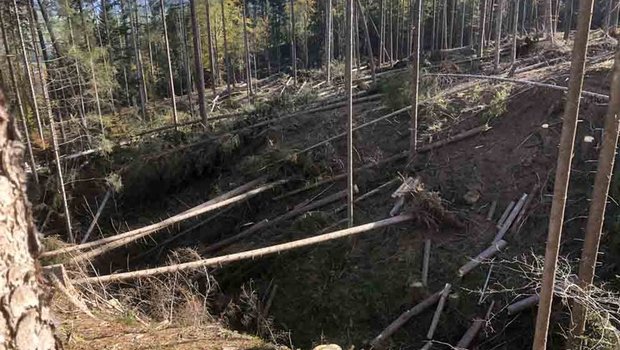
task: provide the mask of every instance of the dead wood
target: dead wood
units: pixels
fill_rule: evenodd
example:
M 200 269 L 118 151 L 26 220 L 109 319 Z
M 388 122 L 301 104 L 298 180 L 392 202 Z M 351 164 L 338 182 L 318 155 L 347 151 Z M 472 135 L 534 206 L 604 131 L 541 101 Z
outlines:
M 248 236 L 253 233 L 267 228 L 294 217 L 315 209 L 329 204 L 347 196 L 347 191 L 344 190 L 309 204 L 306 204 L 299 206 L 292 210 L 271 220 L 266 219 L 258 223 L 253 225 L 239 233 L 208 246 L 200 250 L 201 254 L 214 252 L 243 238 Z
M 468 74 L 439 73 L 427 73 L 423 75 L 423 77 L 442 76 L 484 80 L 491 80 L 515 83 L 552 89 L 563 91 L 568 91 L 568 87 L 561 86 L 550 84 L 526 80 L 509 78 L 494 76 L 488 76 Z M 603 101 L 609 101 L 609 96 L 593 92 L 587 91 L 582 91 L 582 96 L 586 96 L 602 100 Z
M 187 213 L 203 209 L 206 207 L 234 197 L 245 192 L 250 189 L 264 182 L 264 177 L 251 181 L 224 194 L 176 215 L 164 221 L 133 230 L 117 235 L 104 238 L 84 244 L 70 246 L 52 251 L 42 253 L 40 257 L 50 257 L 68 253 L 78 250 L 88 249 L 94 247 L 118 240 L 147 232 L 151 232 L 168 226 L 169 225 L 162 226 L 166 221 Z
M 490 319 L 491 313 L 495 304 L 495 301 L 492 301 L 490 305 L 484 318 L 477 318 L 473 320 L 471 325 L 463 336 L 458 342 L 456 347 L 459 348 L 467 349 L 473 341 L 489 319 Z
M 227 263 L 243 260 L 252 259 L 312 245 L 344 237 L 355 235 L 363 232 L 412 220 L 414 216 L 407 214 L 378 221 L 345 229 L 312 237 L 266 247 L 223 256 L 205 259 L 191 262 L 149 269 L 101 276 L 76 279 L 71 282 L 77 284 L 86 284 L 110 282 L 116 282 L 157 275 L 162 274 L 173 273 L 186 270 L 212 266 L 221 266 Z
M 493 242 L 497 242 L 503 239 L 503 238 L 508 231 L 516 217 L 521 211 L 528 197 L 527 193 L 522 195 L 522 196 L 512 210 L 510 214 L 506 219 L 502 225 L 500 229 L 496 235 Z
M 452 285 L 449 283 L 447 283 L 441 293 L 434 315 L 432 319 L 431 324 L 427 333 L 427 339 L 432 340 L 437 327 L 446 302 L 446 300 L 451 290 Z
M 493 243 L 490 247 L 486 249 L 473 259 L 471 259 L 468 263 L 464 264 L 460 269 L 459 267 L 458 273 L 459 277 L 462 277 L 471 271 L 485 261 L 492 257 L 506 247 L 507 242 L 503 240 L 498 241 Z
M 443 290 L 431 295 L 410 309 L 403 313 L 389 325 L 376 337 L 371 341 L 370 345 L 374 348 L 381 348 L 381 345 L 399 329 L 414 316 L 418 315 L 424 311 L 429 307 L 437 303 L 441 296 L 442 296 Z

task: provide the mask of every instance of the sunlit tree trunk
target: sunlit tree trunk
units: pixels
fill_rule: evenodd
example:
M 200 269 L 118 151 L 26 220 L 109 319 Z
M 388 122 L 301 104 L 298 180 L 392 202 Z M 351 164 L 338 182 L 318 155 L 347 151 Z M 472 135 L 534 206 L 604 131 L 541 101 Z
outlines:
M 547 338 L 554 292 L 555 278 L 563 225 L 566 201 L 568 189 L 580 101 L 582 91 L 588 42 L 593 6 L 593 0 L 580 0 L 578 24 L 573 47 L 568 91 L 566 97 L 563 122 L 555 174 L 553 198 L 549 219 L 548 234 L 542 278 L 542 283 L 533 346 L 533 350 L 545 350 L 547 345 Z
M 246 75 L 247 89 L 248 97 L 252 96 L 253 94 L 252 80 L 251 67 L 249 47 L 247 28 L 247 8 L 246 0 L 243 0 L 242 17 L 243 15 L 243 34 L 245 57 L 245 71 Z
M 206 0 L 205 3 L 206 17 L 207 39 L 207 43 L 208 47 L 210 68 L 212 77 L 212 88 L 214 99 L 216 95 L 216 82 L 217 78 L 216 69 L 216 61 L 215 52 L 212 39 L 212 32 L 210 14 L 210 1 Z
M 5 57 L 13 90 L 24 132 L 24 136 L 26 140 L 26 144 L 28 152 L 29 164 L 32 170 L 33 178 L 38 185 L 39 181 L 38 175 L 30 137 L 30 133 L 21 97 L 21 94 L 17 80 L 16 75 L 11 58 L 12 56 L 12 52 L 6 32 L 3 13 L 0 10 L 0 29 L 2 33 L 3 46 L 4 46 L 6 53 Z
M 231 89 L 231 75 L 232 75 L 228 48 L 227 33 L 226 28 L 225 11 L 224 0 L 220 0 L 221 10 L 222 29 L 223 33 L 224 55 L 224 59 L 226 71 L 227 85 L 227 89 L 230 93 Z
M 484 52 L 485 30 L 485 23 L 487 6 L 487 0 L 479 0 L 480 2 L 479 16 L 478 27 L 478 59 L 482 59 Z
M 164 0 L 159 0 L 164 36 L 164 42 L 168 72 L 169 91 L 170 91 L 171 100 L 173 115 L 173 122 L 176 126 L 178 123 L 178 117 L 176 103 L 176 99 L 173 74 L 170 53 L 168 32 L 167 28 L 165 11 Z
M 511 65 L 514 65 L 516 61 L 517 41 L 518 28 L 519 10 L 519 0 L 514 0 L 513 11 L 512 34 L 511 57 Z
M 419 98 L 418 94 L 419 82 L 419 63 L 421 43 L 420 38 L 420 31 L 422 22 L 423 0 L 416 0 L 412 19 L 413 23 L 413 53 L 411 56 L 411 64 L 410 68 L 412 73 L 411 82 L 411 101 L 410 124 L 410 136 L 409 159 L 411 163 L 414 160 L 417 154 L 417 140 L 418 118 L 418 110 Z
M 497 6 L 496 17 L 496 24 L 495 47 L 495 54 L 494 69 L 497 73 L 499 71 L 501 48 L 502 21 L 503 17 L 502 13 L 503 11 L 503 0 L 498 0 Z

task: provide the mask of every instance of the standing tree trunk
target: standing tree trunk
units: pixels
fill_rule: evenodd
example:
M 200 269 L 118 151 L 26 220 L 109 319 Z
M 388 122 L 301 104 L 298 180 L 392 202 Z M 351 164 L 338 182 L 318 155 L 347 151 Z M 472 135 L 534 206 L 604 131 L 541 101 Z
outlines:
M 384 26 L 385 22 L 384 15 L 384 6 L 385 8 L 384 1 L 386 0 L 380 0 L 379 5 L 380 18 L 379 29 L 379 50 L 378 48 L 379 54 L 378 58 L 379 62 L 379 67 L 381 67 L 384 62 L 383 59 L 384 55 L 383 52 L 385 43 L 384 36 Z
M 547 37 L 553 45 L 555 42 L 554 38 L 553 25 L 553 11 L 552 0 L 541 0 L 544 1 L 544 12 L 543 17 L 544 15 L 543 24 L 544 32 Z M 583 16 L 584 14 L 579 13 Z
M 247 21 L 246 0 L 243 0 L 243 7 L 242 11 L 243 21 L 243 38 L 244 42 L 245 58 L 247 89 L 248 97 L 252 96 L 253 94 L 252 80 L 251 69 L 250 57 L 248 37 L 247 28 Z
M 93 89 L 97 114 L 100 122 L 100 126 L 103 136 L 105 136 L 105 128 L 104 128 L 102 115 L 97 83 L 96 78 L 95 66 L 92 57 L 92 52 L 89 37 L 89 33 L 87 33 L 82 7 L 82 1 L 80 0 L 78 2 L 78 8 L 80 16 L 82 27 L 84 39 L 86 44 L 87 50 L 89 57 L 89 62 L 91 73 L 91 82 Z
M 26 192 L 26 178 L 22 167 L 23 161 L 22 149 L 20 145 L 10 117 L 7 113 L 4 104 L 4 98 L 0 91 L 0 157 L 5 160 L 0 163 L 0 218 L 0 238 L 0 270 L 5 272 L 0 280 L 0 298 L 3 302 L 3 311 L 0 317 L 0 347 L 4 349 L 54 349 L 61 348 L 61 343 L 56 341 L 54 334 L 54 325 L 47 302 L 48 298 L 38 282 L 39 275 L 36 260 L 40 250 L 36 229 L 33 223 L 31 209 Z
M 411 137 L 410 135 L 409 161 L 412 162 L 416 156 L 417 150 L 417 139 L 418 117 L 418 104 L 419 72 L 420 42 L 421 22 L 423 7 L 422 0 L 416 0 L 416 5 L 413 14 L 413 53 L 411 56 L 411 69 L 412 73 L 411 88 L 411 108 L 410 129 Z
M 206 0 L 205 3 L 206 13 L 207 35 L 207 42 L 209 54 L 210 69 L 211 71 L 212 79 L 211 83 L 212 83 L 213 98 L 217 97 L 216 96 L 216 80 L 217 76 L 216 71 L 216 65 L 215 52 L 212 39 L 212 35 L 210 15 L 210 7 L 209 0 Z
M 513 7 L 513 13 L 512 32 L 512 36 L 511 59 L 511 66 L 515 66 L 514 65 L 516 61 L 517 42 L 518 24 L 519 4 L 519 0 L 514 0 Z
M 224 0 L 220 0 L 221 8 L 221 15 L 223 35 L 224 49 L 224 60 L 226 72 L 227 86 L 227 90 L 230 94 L 231 90 L 231 75 L 232 75 L 231 71 L 229 55 L 228 49 L 227 34 L 226 28 L 225 11 Z
M 327 85 L 331 84 L 331 59 L 332 55 L 331 51 L 332 45 L 332 0 L 326 0 L 326 22 L 325 45 L 325 64 Z M 370 57 L 372 60 L 372 55 Z
M 144 77 L 143 61 L 140 48 L 140 44 L 138 30 L 138 21 L 137 10 L 136 6 L 132 6 L 133 8 L 130 12 L 130 21 L 132 34 L 132 38 L 134 49 L 135 60 L 136 62 L 137 76 L 139 84 L 139 90 L 140 104 L 141 114 L 144 119 L 148 118 L 146 107 L 147 101 L 147 94 L 146 83 Z
M 533 350 L 542 350 L 546 349 L 555 280 L 555 275 L 564 218 L 564 214 L 572 160 L 580 100 L 583 83 L 585 64 L 593 6 L 593 0 L 580 0 L 579 17 L 576 35 L 572 53 L 571 71 L 567 95 L 555 177 L 553 200 L 549 220 L 549 230 L 546 248 L 539 307 L 536 322 L 535 334 L 533 346 Z
M 602 139 L 602 146 L 599 156 L 596 175 L 590 205 L 584 243 L 579 268 L 579 284 L 582 289 L 587 290 L 593 281 L 604 219 L 610 183 L 612 178 L 617 144 L 620 128 L 620 46 L 617 46 L 610 92 L 610 101 L 608 107 Z M 587 310 L 584 305 L 575 304 L 572 314 L 574 318 L 573 338 L 577 340 L 584 334 Z
M 345 14 L 346 18 L 346 36 L 345 40 L 346 44 L 345 65 L 345 85 L 348 100 L 347 105 L 347 180 L 348 226 L 353 227 L 353 202 L 354 198 L 353 165 L 353 107 L 352 80 L 352 58 L 353 52 L 352 48 L 353 22 L 353 0 L 346 0 L 345 4 L 346 4 Z
M 494 68 L 495 72 L 499 72 L 500 59 L 501 47 L 502 22 L 503 14 L 502 16 L 503 6 L 503 0 L 498 0 L 497 7 L 496 25 L 495 46 L 495 55 Z
M 433 0 L 432 9 L 433 12 L 432 17 L 432 23 L 431 44 L 431 51 L 433 51 L 437 50 L 440 45 L 437 45 L 438 36 L 437 33 L 438 28 L 437 23 L 437 0 Z M 410 0 L 410 4 L 412 0 Z
M 208 128 L 208 118 L 205 101 L 205 94 L 204 71 L 202 61 L 202 54 L 201 43 L 200 28 L 197 19 L 197 13 L 195 0 L 190 0 L 190 6 L 191 22 L 193 35 L 194 57 L 194 66 L 197 79 L 195 79 L 197 87 L 199 113 L 203 123 L 204 129 Z
M 168 33 L 166 21 L 164 2 L 163 0 L 160 0 L 160 9 L 161 13 L 163 30 L 164 34 L 164 43 L 166 54 L 167 65 L 168 71 L 169 91 L 171 96 L 171 100 L 173 112 L 173 122 L 175 126 L 178 124 L 178 117 L 176 103 L 176 99 L 171 61 Z
M 295 21 L 294 4 L 294 0 L 290 0 L 291 22 L 291 59 L 293 74 L 294 85 L 297 85 L 297 61 L 296 38 Z
M 29 161 L 35 183 L 39 183 L 38 175 L 30 137 L 30 133 L 26 118 L 26 117 L 16 76 L 11 59 L 11 55 L 12 51 L 10 47 L 5 28 L 4 19 L 1 10 L 0 13 L 0 28 L 2 35 L 3 44 L 6 52 L 6 59 L 13 90 L 20 115 L 20 117 L 24 131 L 28 153 Z
M 481 60 L 483 56 L 484 52 L 485 29 L 485 25 L 487 5 L 487 0 L 479 0 L 480 2 L 479 16 L 478 27 L 478 58 Z
M 372 48 L 367 22 L 365 15 L 364 10 L 361 4 L 360 0 L 356 0 L 357 5 L 359 13 L 362 19 L 365 38 L 366 38 L 366 44 L 368 53 L 368 57 L 371 70 L 372 82 L 376 82 L 375 64 L 373 54 Z M 327 0 L 330 1 L 332 0 Z
M 465 27 L 466 7 L 466 1 L 462 0 L 461 15 L 460 35 L 459 43 L 459 47 L 463 47 L 464 45 L 464 37 Z
M 566 42 L 569 38 L 570 33 L 572 26 L 572 22 L 573 12 L 574 0 L 567 0 L 567 3 L 565 4 L 564 25 L 564 29 L 563 38 Z
M 37 125 L 39 136 L 43 144 L 45 144 L 45 140 L 43 132 L 43 128 L 37 100 L 35 90 L 34 83 L 30 66 L 29 59 L 24 40 L 24 37 L 21 28 L 21 21 L 19 17 L 19 9 L 16 0 L 13 0 L 14 9 L 16 18 L 17 28 L 18 26 L 19 39 L 21 47 L 21 52 L 22 58 L 26 72 L 27 80 L 28 78 L 29 89 L 33 105 L 33 111 Z

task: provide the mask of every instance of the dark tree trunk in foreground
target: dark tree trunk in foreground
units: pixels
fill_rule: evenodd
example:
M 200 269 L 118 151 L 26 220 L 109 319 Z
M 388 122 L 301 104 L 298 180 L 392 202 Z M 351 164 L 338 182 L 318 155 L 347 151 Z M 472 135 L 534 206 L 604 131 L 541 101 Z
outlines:
M 0 224 L 0 270 L 4 272 L 0 281 L 0 300 L 3 300 L 0 316 L 0 349 L 40 349 L 44 350 L 61 348 L 54 335 L 54 327 L 44 293 L 44 289 L 39 285 L 36 258 L 40 248 L 35 227 L 32 220 L 31 208 L 26 195 L 26 178 L 23 168 L 23 147 L 17 139 L 17 133 L 13 127 L 14 123 L 6 112 L 2 92 L 0 92 L 0 158 L 4 160 L 0 164 L 0 217 L 4 218 Z

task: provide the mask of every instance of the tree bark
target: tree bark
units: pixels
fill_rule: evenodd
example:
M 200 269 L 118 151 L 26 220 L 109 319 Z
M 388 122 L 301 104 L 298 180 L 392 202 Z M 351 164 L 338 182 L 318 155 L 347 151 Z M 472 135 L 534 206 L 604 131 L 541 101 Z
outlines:
M 251 68 L 249 46 L 247 28 L 247 13 L 246 9 L 247 5 L 246 0 L 243 0 L 242 17 L 243 15 L 243 38 L 244 42 L 246 74 L 247 89 L 248 97 L 254 94 L 253 93 L 252 81 Z
M 176 103 L 176 97 L 174 85 L 174 80 L 171 61 L 169 41 L 166 20 L 164 1 L 160 0 L 160 9 L 161 13 L 163 30 L 164 34 L 164 43 L 165 47 L 166 57 L 168 72 L 168 78 L 171 101 L 173 112 L 173 121 L 174 125 L 178 125 L 178 117 Z M 207 7 L 208 9 L 208 2 Z
M 230 64 L 229 54 L 228 50 L 227 33 L 226 28 L 225 11 L 224 0 L 220 0 L 221 10 L 221 15 L 223 35 L 224 53 L 224 60 L 226 72 L 227 86 L 227 91 L 231 91 L 231 76 L 232 74 Z
M 347 105 L 347 187 L 347 200 L 348 206 L 347 210 L 348 224 L 348 228 L 353 227 L 354 220 L 353 215 L 354 188 L 353 173 L 353 102 L 352 79 L 352 62 L 353 50 L 352 46 L 353 40 L 353 0 L 345 0 L 346 7 L 345 11 L 346 21 L 346 36 L 345 75 L 345 86 L 347 93 L 348 100 Z
M 570 32 L 572 27 L 572 23 L 573 11 L 574 1 L 572 0 L 567 0 L 567 3 L 565 4 L 564 25 L 564 29 L 563 38 L 565 41 L 569 39 Z
M 21 51 L 22 59 L 24 64 L 24 68 L 26 71 L 26 75 L 28 80 L 30 96 L 32 100 L 33 106 L 33 111 L 37 125 L 39 136 L 44 145 L 45 144 L 45 140 L 43 132 L 43 127 L 36 96 L 33 79 L 29 61 L 28 54 L 26 50 L 23 33 L 21 29 L 21 21 L 19 17 L 19 8 L 16 0 L 13 0 L 14 9 L 16 18 L 17 28 L 18 26 L 19 39 L 21 47 Z
M 617 46 L 610 92 L 610 101 L 608 107 L 602 139 L 602 146 L 599 156 L 596 175 L 590 205 L 589 212 L 579 270 L 579 285 L 586 291 L 593 282 L 602 230 L 610 183 L 612 178 L 620 127 L 620 46 Z M 572 314 L 574 318 L 573 338 L 579 339 L 585 330 L 586 316 L 586 308 L 580 304 L 576 304 Z
M 4 98 L 0 91 L 0 158 L 4 161 L 0 161 L 0 217 L 4 218 L 0 223 L 0 270 L 5 272 L 0 280 L 0 299 L 3 300 L 0 316 L 0 347 L 6 349 L 54 349 L 61 348 L 60 342 L 55 341 L 54 326 L 47 302 L 48 298 L 43 287 L 38 282 L 38 275 L 35 261 L 40 249 L 36 229 L 33 223 L 31 209 L 26 192 L 26 179 L 23 167 L 23 147 L 17 140 L 17 133 L 13 128 L 13 122 L 5 109 Z
M 290 4 L 291 18 L 290 17 L 291 25 L 291 42 L 290 40 L 291 48 L 291 61 L 293 73 L 293 77 L 294 85 L 297 85 L 297 61 L 296 38 L 295 20 L 294 5 L 294 0 L 290 0 Z
M 479 0 L 480 2 L 479 16 L 478 27 L 478 58 L 482 59 L 484 52 L 485 29 L 485 25 L 487 5 L 487 0 Z
M 420 31 L 423 5 L 422 0 L 416 0 L 416 5 L 413 14 L 413 53 L 411 56 L 411 69 L 412 73 L 411 88 L 411 107 L 410 129 L 411 137 L 410 135 L 409 159 L 411 163 L 416 156 L 417 146 L 418 111 L 419 98 L 418 94 L 419 82 L 419 68 L 420 46 Z
M 190 4 L 191 22 L 193 35 L 194 57 L 194 67 L 196 75 L 196 79 L 195 79 L 197 87 L 199 113 L 203 123 L 204 129 L 208 128 L 208 117 L 206 108 L 205 97 L 204 68 L 203 70 L 200 28 L 197 19 L 197 13 L 195 0 L 189 0 Z
M 553 200 L 549 220 L 549 230 L 545 255 L 540 302 L 537 316 L 533 349 L 538 350 L 546 349 L 547 340 L 555 280 L 555 275 L 564 218 L 564 214 L 569 181 L 576 129 L 585 68 L 585 63 L 593 6 L 593 0 L 581 0 L 580 4 L 578 26 L 572 53 L 571 72 L 568 92 L 566 98 L 565 110 L 556 171 L 555 175 Z
M 359 13 L 362 19 L 364 31 L 364 33 L 366 40 L 366 44 L 368 53 L 368 57 L 371 70 L 372 80 L 374 82 L 376 82 L 375 64 L 373 54 L 371 42 L 370 38 L 369 33 L 366 17 L 360 0 L 356 0 L 357 5 Z M 327 0 L 330 1 L 332 0 Z
M 211 82 L 212 86 L 213 98 L 215 98 L 217 94 L 216 91 L 216 81 L 217 77 L 216 70 L 216 63 L 215 52 L 213 42 L 210 15 L 210 1 L 206 0 L 205 3 L 206 16 L 207 34 L 207 43 L 208 47 L 210 68 L 212 77 L 212 81 Z
M 332 43 L 332 0 L 326 0 L 326 22 L 325 45 L 325 64 L 327 85 L 331 84 L 331 59 L 332 55 L 331 51 Z M 372 60 L 372 53 L 370 57 Z M 366 32 L 367 34 L 367 27 Z
M 35 160 L 30 139 L 30 133 L 26 118 L 20 91 L 15 72 L 11 59 L 11 54 L 12 52 L 6 33 L 2 11 L 0 11 L 0 30 L 2 33 L 3 44 L 6 51 L 6 59 L 10 78 L 16 101 L 20 115 L 20 117 L 24 131 L 28 153 L 29 161 L 35 183 L 39 183 Z
M 495 72 L 499 72 L 501 44 L 502 24 L 503 15 L 502 17 L 503 6 L 503 0 L 498 0 L 497 6 L 496 17 L 496 24 L 495 47 L 495 55 L 494 68 Z
M 513 11 L 512 34 L 511 57 L 511 66 L 515 66 L 514 65 L 516 61 L 517 41 L 518 26 L 519 12 L 519 0 L 512 0 L 514 1 L 513 6 Z

